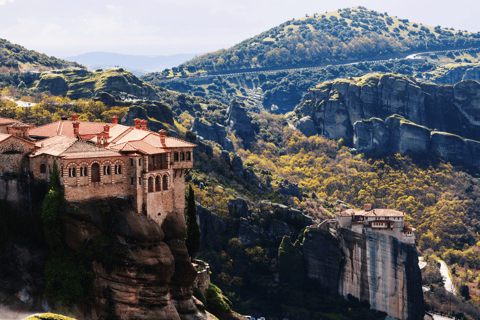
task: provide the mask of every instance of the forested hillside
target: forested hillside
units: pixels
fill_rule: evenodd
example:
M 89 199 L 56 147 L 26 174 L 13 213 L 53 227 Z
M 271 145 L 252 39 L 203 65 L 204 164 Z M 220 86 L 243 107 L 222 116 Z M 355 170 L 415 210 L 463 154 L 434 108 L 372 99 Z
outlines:
M 21 69 L 22 71 L 43 70 L 64 68 L 70 66 L 80 67 L 78 63 L 58 59 L 54 57 L 50 57 L 45 54 L 37 52 L 33 50 L 29 50 L 17 44 L 14 44 L 4 39 L 0 39 L 0 67 L 12 68 L 18 71 Z
M 227 49 L 220 50 L 202 55 L 181 65 L 173 70 L 180 73 L 183 69 L 185 74 L 202 71 L 211 72 L 220 72 L 228 70 L 250 68 L 280 68 L 311 65 L 328 64 L 338 61 L 368 59 L 420 50 L 434 50 L 467 47 L 478 47 L 480 43 L 480 34 L 448 29 L 437 26 L 433 27 L 390 16 L 386 13 L 381 13 L 361 7 L 322 14 L 315 14 L 298 19 L 293 19 Z

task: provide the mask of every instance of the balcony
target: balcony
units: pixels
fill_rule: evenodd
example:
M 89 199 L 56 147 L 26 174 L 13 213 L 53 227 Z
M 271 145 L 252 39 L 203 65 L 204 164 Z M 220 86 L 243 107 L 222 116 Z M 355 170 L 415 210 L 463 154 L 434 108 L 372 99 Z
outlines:
M 162 162 L 160 163 L 150 163 L 148 166 L 148 171 L 150 171 L 161 170 L 168 169 L 168 163 L 166 162 Z

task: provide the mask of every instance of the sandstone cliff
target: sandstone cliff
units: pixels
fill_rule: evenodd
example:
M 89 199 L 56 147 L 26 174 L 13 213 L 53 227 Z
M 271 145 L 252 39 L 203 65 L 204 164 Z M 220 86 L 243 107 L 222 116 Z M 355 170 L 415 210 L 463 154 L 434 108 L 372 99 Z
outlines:
M 371 308 L 386 312 L 391 317 L 403 320 L 423 319 L 424 312 L 421 274 L 418 265 L 417 251 L 414 246 L 405 244 L 390 236 L 373 232 L 367 232 L 363 234 L 356 233 L 346 229 L 339 229 L 336 237 L 325 231 L 306 231 L 303 248 L 307 277 L 318 279 L 332 291 L 346 297 L 350 295 L 370 303 Z
M 225 122 L 226 126 L 229 126 L 234 133 L 243 140 L 243 144 L 245 149 L 250 149 L 250 144 L 255 138 L 255 132 L 254 128 L 252 124 L 252 120 L 248 114 L 243 103 L 240 103 L 235 100 L 232 100 L 230 106 L 227 111 L 227 119 Z
M 394 114 L 400 115 L 413 123 L 440 131 L 455 134 L 470 139 L 478 139 L 480 135 L 480 115 L 479 111 L 480 91 L 480 83 L 470 80 L 460 82 L 454 85 L 437 85 L 419 82 L 411 77 L 394 74 L 369 74 L 360 78 L 353 78 L 337 80 L 323 83 L 309 90 L 301 102 L 290 116 L 297 128 L 309 136 L 318 133 L 333 139 L 339 139 L 343 137 L 353 138 L 353 126 L 355 122 L 364 119 L 377 118 L 384 119 Z
M 94 296 L 98 316 L 108 319 L 180 319 L 181 316 L 199 319 L 212 319 L 210 315 L 197 310 L 197 305 L 201 307 L 201 303 L 192 296 L 192 286 L 197 273 L 191 262 L 184 244 L 185 232 L 185 221 L 182 213 L 173 213 L 167 216 L 161 227 L 148 217 L 136 214 L 129 206 L 128 201 L 119 199 L 108 199 L 71 204 L 75 210 L 64 220 L 66 242 L 74 250 L 92 250 L 97 253 L 93 262 L 93 269 L 96 275 Z

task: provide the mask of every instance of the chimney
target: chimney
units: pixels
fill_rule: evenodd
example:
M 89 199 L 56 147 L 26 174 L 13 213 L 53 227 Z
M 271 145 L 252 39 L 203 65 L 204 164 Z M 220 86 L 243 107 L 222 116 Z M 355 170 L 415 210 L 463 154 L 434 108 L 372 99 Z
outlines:
M 141 119 L 136 118 L 135 120 L 134 118 L 135 128 L 137 129 L 141 129 Z
M 73 122 L 78 121 L 78 116 L 79 118 L 78 114 L 72 114 L 72 121 L 75 121 Z
M 368 211 L 372 210 L 372 206 L 369 202 L 368 204 L 364 204 L 364 211 Z
M 159 131 L 160 139 L 160 141 L 163 147 L 166 147 L 165 140 L 166 135 L 166 131 L 163 129 Z
M 104 124 L 104 133 L 105 131 L 108 135 L 109 133 L 109 131 L 110 127 L 107 123 L 105 126 Z
M 147 129 L 148 131 L 147 127 L 148 121 L 146 120 L 142 120 L 141 123 L 141 129 L 146 131 Z
M 111 123 L 114 124 L 118 124 L 119 118 L 119 117 L 115 115 L 111 117 Z
M 68 120 L 68 117 L 66 115 L 62 115 L 61 118 L 62 121 L 64 121 Z
M 75 121 L 72 123 L 73 125 L 74 136 L 77 137 L 79 134 L 79 122 L 77 121 Z

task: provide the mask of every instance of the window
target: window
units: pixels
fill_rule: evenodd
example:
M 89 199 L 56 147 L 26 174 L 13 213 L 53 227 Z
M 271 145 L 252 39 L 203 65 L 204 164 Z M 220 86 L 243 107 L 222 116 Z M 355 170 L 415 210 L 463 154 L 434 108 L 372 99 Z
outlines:
M 130 165 L 133 166 L 134 164 L 134 162 L 132 158 L 130 158 Z
M 98 163 L 93 163 L 91 167 L 91 181 L 94 182 L 100 182 L 100 167 Z
M 168 179 L 167 175 L 164 175 L 163 178 L 163 190 L 168 190 Z
M 131 185 L 134 185 L 134 177 L 131 177 Z
M 69 168 L 69 177 L 76 177 L 76 168 Z
M 190 152 L 186 152 L 186 161 L 190 161 L 191 159 L 191 153 Z
M 87 167 L 80 167 L 80 176 L 87 176 Z
M 121 165 L 115 165 L 115 174 L 119 174 L 123 173 L 121 171 Z
M 45 164 L 41 164 L 40 167 L 40 173 L 46 173 L 46 165 Z
M 184 161 L 185 159 L 185 155 L 182 151 L 182 153 L 180 153 L 180 161 Z
M 142 159 L 139 159 L 138 164 L 139 162 L 139 166 L 142 166 Z
M 152 177 L 149 177 L 148 182 L 148 192 L 150 192 L 150 193 L 154 191 L 154 186 L 153 181 L 154 181 Z
M 160 191 L 160 183 L 161 179 L 160 176 L 157 176 L 155 179 L 155 191 Z
M 60 169 L 60 176 L 63 177 L 63 165 Z
M 140 177 L 139 176 L 138 181 L 139 185 L 142 185 L 142 178 Z
M 110 175 L 110 166 L 105 166 L 103 167 L 104 175 Z
M 175 162 L 179 161 L 179 153 L 177 152 L 175 153 L 174 154 L 174 160 Z

